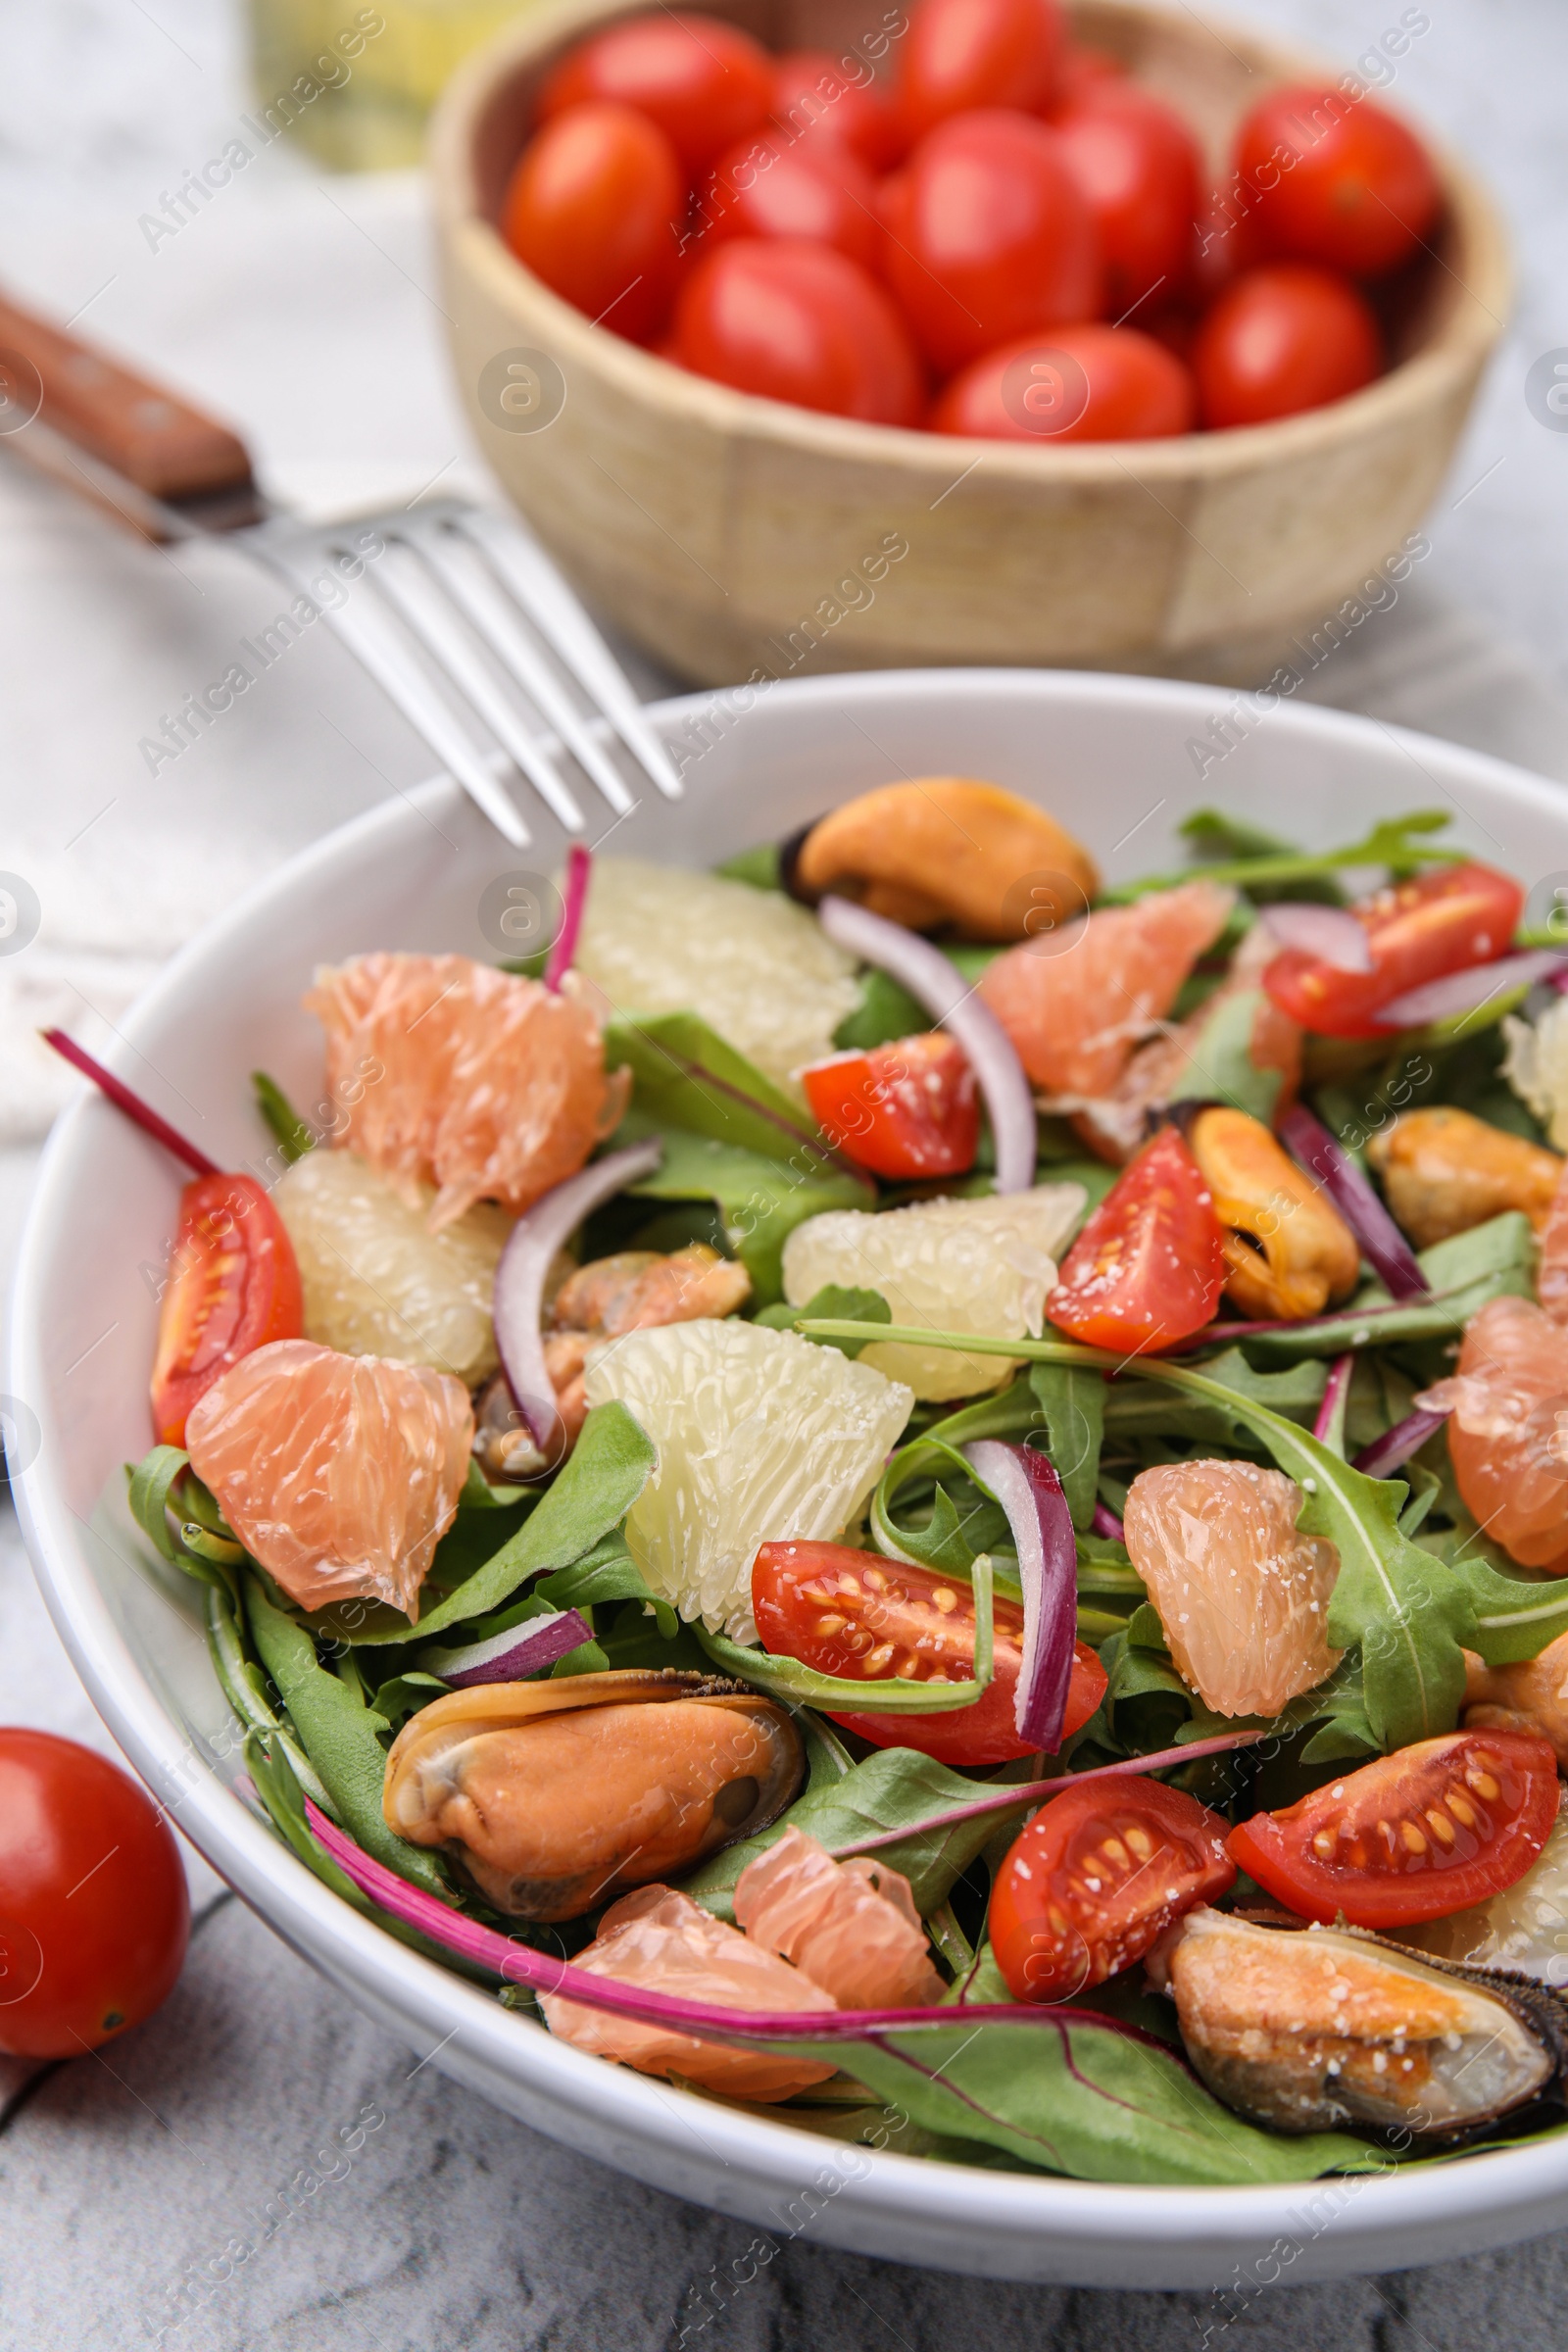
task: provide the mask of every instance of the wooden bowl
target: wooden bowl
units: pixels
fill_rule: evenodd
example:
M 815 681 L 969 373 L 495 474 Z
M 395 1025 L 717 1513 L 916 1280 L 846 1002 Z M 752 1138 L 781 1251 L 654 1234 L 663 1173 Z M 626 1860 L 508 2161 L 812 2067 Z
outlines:
M 1289 659 L 1293 632 L 1309 638 L 1413 531 L 1443 476 L 1510 300 L 1507 241 L 1493 206 L 1461 165 L 1438 152 L 1446 207 L 1431 247 L 1392 290 L 1392 370 L 1353 397 L 1266 425 L 1139 443 L 1022 446 L 866 425 L 734 392 L 675 368 L 586 319 L 512 257 L 494 226 L 508 176 L 529 129 L 534 93 L 554 57 L 585 31 L 633 12 L 612 0 L 568 0 L 531 13 L 470 60 L 447 92 L 433 127 L 432 158 L 456 372 L 481 447 L 512 498 L 600 609 L 683 678 L 707 685 L 829 669 L 960 663 L 1103 667 L 1253 682 Z M 1200 128 L 1218 178 L 1236 121 L 1271 82 L 1339 76 L 1258 38 L 1127 0 L 1077 0 L 1077 35 L 1112 51 Z M 850 44 L 876 19 L 858 0 L 707 0 L 774 48 Z

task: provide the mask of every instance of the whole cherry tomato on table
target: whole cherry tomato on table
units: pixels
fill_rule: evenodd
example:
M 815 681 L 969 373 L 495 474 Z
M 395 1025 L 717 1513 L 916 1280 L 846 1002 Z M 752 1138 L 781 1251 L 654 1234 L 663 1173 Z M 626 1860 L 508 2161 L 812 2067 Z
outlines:
M 1451 973 L 1491 961 L 1508 951 L 1523 907 L 1524 892 L 1513 878 L 1477 862 L 1443 866 L 1372 893 L 1349 909 L 1365 931 L 1370 967 L 1366 972 L 1347 971 L 1298 950 L 1285 949 L 1264 967 L 1263 986 L 1273 1003 L 1304 1028 L 1321 1035 L 1346 1038 L 1374 1037 L 1389 1025 L 1378 1018 L 1382 1008 L 1411 990 Z
M 708 15 L 661 10 L 627 20 L 576 45 L 548 75 L 537 105 L 541 122 L 587 100 L 612 101 L 632 107 L 656 123 L 669 140 L 687 176 L 695 179 L 727 146 L 765 123 L 771 99 L 773 62 L 760 44 L 735 27 Z
M 667 137 L 639 112 L 618 103 L 587 102 L 554 117 L 525 148 L 510 182 L 501 214 L 501 232 L 512 251 L 563 299 L 631 341 L 645 341 L 662 328 L 674 293 L 679 262 L 677 224 L 687 206 L 683 173 Z
M 1065 1335 L 1084 1344 L 1126 1352 L 1169 1348 L 1211 1321 L 1226 1278 L 1223 1238 L 1210 1191 L 1191 1151 L 1173 1126 L 1164 1126 L 1130 1162 L 1072 1243 L 1045 1307 L 1049 1321 Z
M 763 133 L 738 143 L 720 158 L 699 197 L 701 239 L 716 243 L 738 238 L 795 238 L 830 245 L 868 269 L 874 267 L 880 242 L 875 183 L 850 149 L 803 139 L 791 146 L 781 132 Z
M 217 1172 L 184 1186 L 170 1279 L 163 1300 L 151 1391 L 158 1443 L 182 1446 L 186 1419 L 195 1403 L 234 1362 L 272 1341 L 303 1338 L 303 1298 L 298 1266 L 287 1231 L 268 1195 L 253 1178 Z
M 1442 199 L 1434 167 L 1422 144 L 1404 124 L 1369 98 L 1355 100 L 1339 90 L 1298 84 L 1273 91 L 1252 110 L 1239 128 L 1235 149 L 1238 177 L 1256 194 L 1257 220 L 1272 250 L 1280 256 L 1329 265 L 1358 274 L 1379 274 L 1408 258 L 1433 225 Z
M 970 113 L 935 128 L 883 189 L 884 272 L 924 353 L 938 369 L 949 372 L 1004 343 L 1097 315 L 1102 291 L 1098 241 L 1090 210 L 1051 129 L 1024 114 L 998 109 Z
M 867 1683 L 903 1679 L 912 1684 L 962 1681 L 972 1678 L 976 1627 L 972 1588 L 964 1581 L 827 1542 L 780 1542 L 762 1544 L 752 1567 L 753 1610 L 764 1646 L 775 1655 L 793 1656 L 819 1672 Z M 993 1679 L 978 1701 L 949 1711 L 835 1713 L 831 1719 L 879 1747 L 906 1746 L 956 1767 L 994 1765 L 1038 1752 L 1015 1729 L 1015 1696 L 1022 1661 L 1024 1615 L 1021 1605 L 1000 1595 L 994 1601 Z M 1090 1720 L 1105 1691 L 1107 1677 L 1092 1647 L 1079 1641 L 1075 1646 L 1063 1727 L 1064 1739 Z
M 886 172 L 905 151 L 904 134 L 894 108 L 875 81 L 853 79 L 843 64 L 826 51 L 797 49 L 774 60 L 771 101 L 771 119 L 792 136 L 831 141 L 852 151 L 871 172 Z
M 0 1727 L 0 2050 L 31 2058 L 76 2057 L 152 2015 L 173 1987 L 183 1962 L 189 1928 L 188 1888 L 176 1842 L 166 1821 L 140 1788 L 120 1767 L 77 1743 L 38 1731 Z
M 881 286 L 847 256 L 811 242 L 782 239 L 727 242 L 700 261 L 677 300 L 674 352 L 683 367 L 737 389 L 811 409 L 886 424 L 913 425 L 925 405 L 920 365 L 906 327 Z
M 1009 1989 L 1018 2001 L 1064 2002 L 1125 1969 L 1143 1956 L 1172 1921 L 1232 1886 L 1237 1869 L 1226 1853 L 1227 1823 L 1189 1795 L 1144 1776 L 1130 1775 L 1065 1789 L 1046 1802 L 1015 1842 L 997 1877 L 988 1919 L 993 1949 Z
M 1170 106 L 1126 81 L 1101 79 L 1072 105 L 1057 109 L 1051 119 L 1067 164 L 1086 197 L 1099 234 L 1108 313 L 1117 318 L 1158 290 L 1167 300 L 1184 289 L 1195 221 L 1200 208 L 1202 156 L 1194 132 Z
M 972 363 L 949 383 L 932 410 L 931 426 L 938 432 L 1007 440 L 1078 442 L 1166 437 L 1192 430 L 1196 419 L 1196 392 L 1189 368 L 1150 334 L 1092 322 L 1011 342 Z
M 979 1140 L 980 1106 L 975 1077 L 961 1047 L 944 1033 L 930 1031 L 867 1050 L 845 1052 L 803 1070 L 800 1076 L 814 1115 L 833 1147 L 859 1165 L 892 1180 L 914 1180 L 963 1174 L 973 1166 Z
M 1348 279 L 1315 266 L 1281 262 L 1243 272 L 1219 295 L 1200 324 L 1191 355 L 1203 421 L 1211 429 L 1258 423 L 1314 409 L 1357 391 L 1376 377 L 1382 366 L 1381 336 L 1370 307 Z
M 1237 1865 L 1301 1916 L 1330 1925 L 1341 1911 L 1355 1926 L 1384 1930 L 1439 1918 L 1482 1902 L 1516 1883 L 1536 1859 L 1557 1815 L 1559 1796 L 1555 1752 L 1545 1739 L 1512 1731 L 1458 1732 L 1413 1744 L 1353 1771 L 1278 1813 L 1259 1813 L 1231 1831 L 1228 1849 Z
M 977 109 L 1014 108 L 1029 112 L 1044 108 L 1054 96 L 1058 70 L 1066 42 L 1065 22 L 1057 0 L 918 0 L 897 51 L 895 101 L 907 137 L 915 141 L 939 122 Z

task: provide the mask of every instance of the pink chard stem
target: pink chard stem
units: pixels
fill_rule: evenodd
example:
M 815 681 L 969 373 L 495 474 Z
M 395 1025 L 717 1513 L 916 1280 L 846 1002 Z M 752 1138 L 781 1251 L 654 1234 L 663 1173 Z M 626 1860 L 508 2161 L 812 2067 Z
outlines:
M 58 1027 L 39 1032 L 54 1051 L 94 1083 L 105 1096 L 135 1124 L 186 1165 L 196 1176 L 210 1176 L 220 1172 L 214 1162 L 186 1140 L 143 1101 Z
M 573 962 L 585 908 L 591 873 L 591 854 L 586 847 L 575 843 L 568 849 L 564 898 L 564 914 L 562 928 L 551 948 L 543 977 L 545 987 L 552 993 L 560 993 L 563 981 Z

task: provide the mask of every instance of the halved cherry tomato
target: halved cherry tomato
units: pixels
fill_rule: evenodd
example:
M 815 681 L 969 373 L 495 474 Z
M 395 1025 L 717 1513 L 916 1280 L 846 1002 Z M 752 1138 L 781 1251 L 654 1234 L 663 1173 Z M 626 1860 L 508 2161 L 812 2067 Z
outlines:
M 742 391 L 872 422 L 913 426 L 924 407 L 924 382 L 908 331 L 880 284 L 847 255 L 804 239 L 780 238 L 726 242 L 700 261 L 682 289 L 676 306 L 675 354 L 681 366 Z
M 291 1241 L 269 1196 L 253 1178 L 239 1174 L 217 1173 L 194 1180 L 183 1189 L 171 1276 L 163 1300 L 151 1391 L 158 1443 L 182 1446 L 187 1415 L 202 1395 L 237 1360 L 270 1342 L 304 1337 L 302 1288 Z
M 1065 1789 L 1046 1803 L 1009 1850 L 995 1884 L 988 1920 L 994 1953 L 1010 1991 L 1021 2002 L 1063 2002 L 1134 1964 L 1174 1919 L 1231 1886 L 1237 1871 L 1226 1852 L 1226 1822 L 1186 1793 L 1143 1776 L 1129 1776 Z
M 1210 430 L 1244 426 L 1306 412 L 1348 396 L 1376 378 L 1382 363 L 1381 335 L 1371 307 L 1348 278 L 1316 266 L 1281 262 L 1243 271 L 1219 294 L 1200 323 L 1191 354 L 1203 424 Z
M 1066 39 L 1065 22 L 1057 0 L 918 0 L 897 53 L 895 98 L 909 139 L 917 139 L 939 122 L 978 108 L 1039 109 L 1051 103 Z
M 973 362 L 950 382 L 932 409 L 931 429 L 950 434 L 1009 440 L 1075 442 L 1166 437 L 1193 429 L 1197 396 L 1189 368 L 1151 334 L 1091 322 L 1054 329 L 1005 345 Z
M 1555 1753 L 1546 1740 L 1524 1732 L 1461 1731 L 1413 1744 L 1352 1772 L 1279 1812 L 1257 1814 L 1231 1832 L 1228 1850 L 1238 1866 L 1300 1915 L 1328 1925 L 1342 1912 L 1352 1925 L 1376 1929 L 1426 1922 L 1474 1905 L 1515 1884 L 1538 1857 L 1558 1811 L 1559 1793 Z
M 1068 166 L 1086 196 L 1099 232 L 1108 311 L 1117 318 L 1157 289 L 1167 301 L 1182 290 L 1187 271 L 1194 222 L 1200 209 L 1202 153 L 1195 134 L 1171 106 L 1125 80 L 1101 79 L 1073 105 L 1057 109 L 1051 119 Z
M 1072 1340 L 1127 1353 L 1168 1348 L 1210 1322 L 1226 1277 L 1222 1231 L 1208 1187 L 1189 1148 L 1173 1126 L 1165 1126 L 1132 1159 L 1072 1245 L 1045 1307 L 1050 1321 Z
M 1413 879 L 1386 886 L 1350 909 L 1365 930 L 1373 967 L 1365 973 L 1340 969 L 1298 950 L 1285 950 L 1264 968 L 1263 986 L 1271 1001 L 1304 1028 L 1327 1037 L 1363 1038 L 1384 1033 L 1379 1010 L 1406 992 L 1448 974 L 1488 962 L 1507 952 L 1520 917 L 1524 895 L 1515 879 L 1477 862 L 1435 868 Z
M 658 333 L 667 317 L 678 274 L 677 221 L 687 206 L 684 179 L 674 150 L 660 128 L 632 107 L 607 102 L 588 102 L 555 116 L 525 148 L 514 170 L 503 204 L 500 226 L 509 248 L 554 291 L 593 319 L 635 342 Z
M 1307 85 L 1274 89 L 1245 118 L 1235 140 L 1238 177 L 1256 193 L 1257 218 L 1274 253 L 1363 274 L 1380 273 L 1406 259 L 1433 223 L 1441 201 L 1440 183 L 1424 146 L 1404 124 L 1366 96 L 1354 101 L 1340 91 Z
M 980 1106 L 974 1073 L 957 1043 L 942 1031 L 919 1034 L 862 1052 L 845 1052 L 800 1073 L 810 1106 L 830 1143 L 859 1165 L 887 1178 L 914 1179 L 961 1174 L 973 1166 L 979 1138 Z
M 569 51 L 546 79 L 537 104 L 537 118 L 545 122 L 568 107 L 590 100 L 612 101 L 635 109 L 658 125 L 673 146 L 688 176 L 695 179 L 725 147 L 763 125 L 770 107 L 773 62 L 758 42 L 734 26 L 707 14 L 662 9 L 632 17 L 585 40 Z
M 830 142 L 803 140 L 791 145 L 783 132 L 764 132 L 740 142 L 721 156 L 698 199 L 703 235 L 713 243 L 746 237 L 807 239 L 832 246 L 867 268 L 874 267 L 880 243 L 875 182 L 851 150 Z
M 795 1657 L 819 1672 L 870 1683 L 904 1677 L 916 1684 L 968 1680 L 973 1674 L 975 1620 L 972 1588 L 966 1583 L 874 1554 L 828 1543 L 778 1542 L 760 1547 L 752 1574 L 753 1611 L 764 1645 L 775 1654 Z M 906 1746 L 955 1766 L 994 1765 L 1037 1752 L 1014 1729 L 1015 1691 L 1022 1663 L 1023 1608 L 1001 1595 L 994 1601 L 994 1672 L 989 1688 L 973 1705 L 945 1712 L 842 1714 L 832 1719 L 879 1747 Z M 1106 1674 L 1092 1647 L 1077 1642 L 1062 1732 L 1069 1737 L 1093 1716 L 1106 1688 Z
M 870 171 L 881 172 L 892 167 L 904 150 L 904 138 L 894 108 L 873 79 L 851 79 L 848 65 L 824 50 L 795 50 L 774 60 L 771 111 L 773 121 L 792 136 L 833 141 L 853 152 Z

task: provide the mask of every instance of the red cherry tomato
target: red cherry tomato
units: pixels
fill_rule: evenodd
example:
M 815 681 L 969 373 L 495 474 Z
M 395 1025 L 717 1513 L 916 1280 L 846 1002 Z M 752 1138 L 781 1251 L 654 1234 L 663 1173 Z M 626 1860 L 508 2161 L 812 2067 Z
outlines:
M 1214 192 L 1200 204 L 1194 225 L 1185 291 L 1190 299 L 1206 306 L 1240 275 L 1272 258 L 1258 224 L 1254 194 L 1236 183 Z
M 972 1588 L 962 1581 L 831 1543 L 763 1544 L 757 1554 L 752 1577 L 753 1611 L 764 1645 L 774 1654 L 795 1657 L 821 1673 L 867 1682 L 891 1681 L 900 1672 L 916 1684 L 969 1680 L 973 1672 L 975 1622 Z M 994 1602 L 993 1679 L 981 1698 L 965 1708 L 928 1713 L 835 1714 L 833 1720 L 879 1747 L 906 1746 L 954 1766 L 995 1766 L 1038 1751 L 1016 1733 L 1014 1714 L 1024 1628 L 1022 1607 L 1001 1595 Z M 1106 1675 L 1092 1647 L 1077 1642 L 1062 1732 L 1068 1738 L 1093 1716 L 1106 1688 Z
M 979 1140 L 980 1104 L 974 1074 L 959 1046 L 943 1032 L 919 1034 L 862 1052 L 846 1052 L 800 1073 L 811 1109 L 831 1144 L 858 1164 L 887 1178 L 910 1180 L 961 1174 L 972 1168 Z
M 671 144 L 654 123 L 628 106 L 588 101 L 555 116 L 525 149 L 514 172 L 503 206 L 500 227 L 511 250 L 554 291 L 596 321 L 634 341 L 648 340 L 662 326 L 675 289 L 679 255 L 675 225 L 687 202 L 683 174 Z
M 1380 1009 L 1409 990 L 1448 974 L 1491 961 L 1508 950 L 1523 907 L 1523 890 L 1513 878 L 1484 865 L 1470 863 L 1434 868 L 1413 879 L 1384 887 L 1350 909 L 1365 931 L 1372 968 L 1365 973 L 1342 970 L 1297 950 L 1284 950 L 1266 965 L 1262 984 L 1272 1001 L 1304 1028 L 1329 1037 L 1359 1038 L 1381 1034 Z
M 118 1766 L 76 1742 L 34 1730 L 0 1728 L 0 2051 L 34 2058 L 77 2057 L 153 2014 L 177 1982 L 188 1939 L 189 1906 L 185 1873 L 169 1824 L 140 1788 Z
M 1275 264 L 1241 274 L 1218 297 L 1200 324 L 1192 355 L 1202 420 L 1211 429 L 1251 424 L 1314 409 L 1360 389 L 1379 373 L 1383 358 L 1378 324 L 1367 303 L 1347 278 L 1303 264 Z
M 1226 1821 L 1182 1791 L 1142 1776 L 1127 1776 L 1065 1789 L 1048 1801 L 1015 1841 L 996 1880 L 988 1918 L 993 1950 L 1010 1991 L 1020 2001 L 1064 2002 L 1134 1964 L 1176 1917 L 1228 1889 L 1237 1873 L 1226 1853 Z
M 220 1173 L 197 1179 L 183 1188 L 170 1281 L 163 1299 L 151 1390 L 155 1427 L 159 1444 L 182 1446 L 187 1415 L 202 1395 L 237 1360 L 270 1342 L 304 1337 L 302 1288 L 291 1241 L 276 1210 L 264 1189 L 249 1176 Z
M 1065 43 L 1065 24 L 1057 0 L 918 0 L 897 51 L 895 99 L 908 138 L 913 142 L 940 122 L 976 109 L 1010 108 L 1032 111 L 1051 103 Z
M 1103 89 L 1108 84 L 1126 84 L 1126 71 L 1121 61 L 1107 52 L 1092 46 L 1069 42 L 1060 59 L 1053 96 L 1043 111 L 1047 120 L 1054 122 L 1062 111 L 1069 109 L 1088 94 Z
M 701 261 L 681 292 L 676 311 L 676 347 L 683 367 L 744 391 L 820 411 L 886 424 L 917 424 L 925 403 L 920 366 L 906 329 L 881 286 L 856 263 L 827 247 L 796 240 L 728 242 Z
M 1440 184 L 1427 151 L 1408 128 L 1368 97 L 1356 101 L 1337 90 L 1299 84 L 1273 91 L 1247 116 L 1237 134 L 1235 157 L 1240 180 L 1257 193 L 1257 216 L 1272 251 L 1285 257 L 1320 263 L 1360 274 L 1379 274 L 1408 258 L 1437 218 L 1441 200 Z
M 565 56 L 546 79 L 537 107 L 542 122 L 582 101 L 608 100 L 630 106 L 654 122 L 669 140 L 689 180 L 707 170 L 719 152 L 763 124 L 769 111 L 773 63 L 757 41 L 731 25 L 706 14 L 660 10 L 628 19 L 580 43 Z
M 1065 160 L 1085 195 L 1098 229 L 1106 286 L 1106 308 L 1116 318 L 1157 290 L 1168 299 L 1186 282 L 1194 221 L 1200 208 L 1202 160 L 1197 138 L 1180 116 L 1157 98 L 1123 81 L 1100 80 L 1074 104 L 1058 109 L 1052 118 Z
M 1543 1737 L 1502 1730 L 1458 1732 L 1413 1744 L 1347 1775 L 1278 1813 L 1259 1813 L 1231 1831 L 1228 1848 L 1236 1864 L 1291 1908 L 1311 1920 L 1330 1925 L 1341 1911 L 1352 1925 L 1377 1929 L 1429 1921 L 1479 1903 L 1516 1883 L 1539 1855 L 1557 1813 L 1559 1796 L 1555 1752 Z
M 951 381 L 932 410 L 931 426 L 935 431 L 1004 440 L 1077 442 L 1154 438 L 1191 431 L 1196 419 L 1196 392 L 1189 368 L 1151 335 L 1090 322 L 1005 345 L 976 361 Z
M 1004 342 L 1094 316 L 1101 304 L 1101 278 L 1096 234 L 1088 206 L 1050 129 L 1027 116 L 999 109 L 965 115 L 931 131 L 900 173 L 883 185 L 884 271 L 926 356 L 942 372 L 950 372 Z
M 796 50 L 774 60 L 771 105 L 772 120 L 791 136 L 828 139 L 850 150 L 872 172 L 886 172 L 904 152 L 904 137 L 897 114 L 874 80 L 852 78 L 848 67 L 823 50 Z
M 1191 1151 L 1173 1126 L 1165 1126 L 1131 1160 L 1071 1246 L 1045 1309 L 1052 1323 L 1071 1338 L 1087 1345 L 1127 1352 L 1167 1348 L 1211 1321 L 1226 1275 L 1222 1234 L 1210 1193 Z
M 788 144 L 781 133 L 765 133 L 739 143 L 721 157 L 699 199 L 704 236 L 717 243 L 738 238 L 791 238 L 831 245 L 868 269 L 874 267 L 880 242 L 875 182 L 851 151 L 824 141 Z

